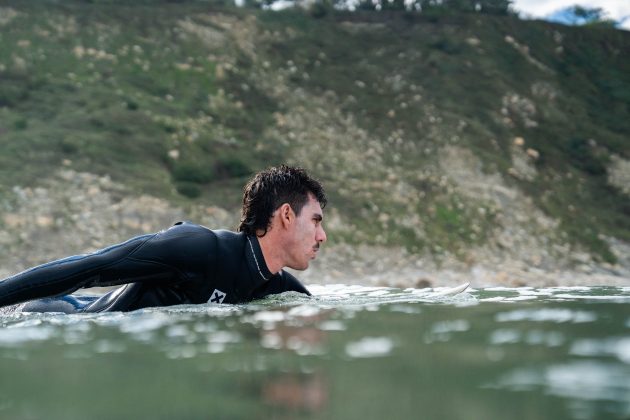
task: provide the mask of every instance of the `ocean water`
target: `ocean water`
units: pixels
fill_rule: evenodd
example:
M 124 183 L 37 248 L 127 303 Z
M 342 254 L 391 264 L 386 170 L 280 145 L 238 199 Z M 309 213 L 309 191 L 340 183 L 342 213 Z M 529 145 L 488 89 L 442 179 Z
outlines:
M 309 285 L 313 298 L 289 292 L 245 305 L 199 305 L 149 309 L 136 312 L 74 315 L 52 314 L 18 314 L 0 317 L 0 419 L 270 419 L 600 419 L 630 419 L 630 287 L 474 288 L 453 296 L 445 295 L 446 289 L 403 289 L 338 285 Z

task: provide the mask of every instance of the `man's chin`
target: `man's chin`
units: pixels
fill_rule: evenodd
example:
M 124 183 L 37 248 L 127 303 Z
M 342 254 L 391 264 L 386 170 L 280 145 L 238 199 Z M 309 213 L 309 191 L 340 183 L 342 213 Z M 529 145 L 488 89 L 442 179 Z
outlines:
M 299 265 L 289 266 L 288 267 L 295 270 L 302 271 L 306 270 L 309 266 L 309 262 L 308 261 L 304 263 Z

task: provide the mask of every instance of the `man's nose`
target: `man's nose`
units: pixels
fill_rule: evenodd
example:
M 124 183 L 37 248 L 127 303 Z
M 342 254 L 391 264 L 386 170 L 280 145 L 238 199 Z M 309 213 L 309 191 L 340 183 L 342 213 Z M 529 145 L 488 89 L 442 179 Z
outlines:
M 322 226 L 321 225 L 318 229 L 316 237 L 316 240 L 321 243 L 325 242 L 327 240 L 327 236 Z

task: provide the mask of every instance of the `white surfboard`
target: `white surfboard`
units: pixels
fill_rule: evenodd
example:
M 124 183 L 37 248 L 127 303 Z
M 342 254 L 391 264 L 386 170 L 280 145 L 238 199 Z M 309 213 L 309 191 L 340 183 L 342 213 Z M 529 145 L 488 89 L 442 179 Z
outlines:
M 456 295 L 463 292 L 469 287 L 470 283 L 468 282 L 454 287 L 439 289 L 441 290 L 437 290 L 432 294 L 435 296 L 451 296 Z

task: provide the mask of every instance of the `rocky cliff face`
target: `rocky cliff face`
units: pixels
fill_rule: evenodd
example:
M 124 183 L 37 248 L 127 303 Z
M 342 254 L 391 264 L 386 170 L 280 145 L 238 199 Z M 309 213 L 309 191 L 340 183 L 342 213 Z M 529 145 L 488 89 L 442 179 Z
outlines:
M 231 214 L 217 206 L 190 206 L 186 208 L 176 207 L 165 200 L 147 195 L 136 195 L 123 185 L 113 182 L 109 177 L 85 173 L 78 173 L 70 169 L 61 169 L 36 187 L 25 187 L 15 186 L 10 193 L 5 194 L 2 217 L 3 227 L 0 233 L 0 245 L 2 252 L 0 263 L 2 277 L 50 260 L 93 251 L 125 240 L 133 236 L 165 229 L 180 220 L 193 220 L 207 226 L 217 226 L 234 227 L 239 214 Z
M 470 281 L 477 285 L 630 284 L 629 164 L 625 100 L 630 85 L 620 53 L 630 45 L 630 37 L 617 31 L 589 33 L 570 28 L 512 19 L 459 16 L 428 20 L 376 15 L 337 15 L 320 21 L 302 13 L 269 14 L 236 10 L 211 10 L 198 5 L 166 9 L 104 6 L 100 15 L 81 6 L 28 7 L 17 4 L 0 9 L 3 42 L 10 47 L 0 53 L 0 141 L 5 153 L 1 158 L 0 276 L 52 259 L 89 251 L 187 219 L 214 228 L 236 227 L 241 186 L 253 170 L 283 162 L 304 166 L 323 181 L 332 198 L 325 216 L 330 242 L 308 272 L 297 274 L 308 282 L 372 283 L 413 288 Z M 592 48 L 604 45 L 601 67 L 586 63 L 575 43 Z M 609 99 L 610 113 L 598 114 L 593 94 Z M 73 71 L 53 59 L 54 55 L 72 60 Z M 84 31 L 78 21 L 90 22 Z

